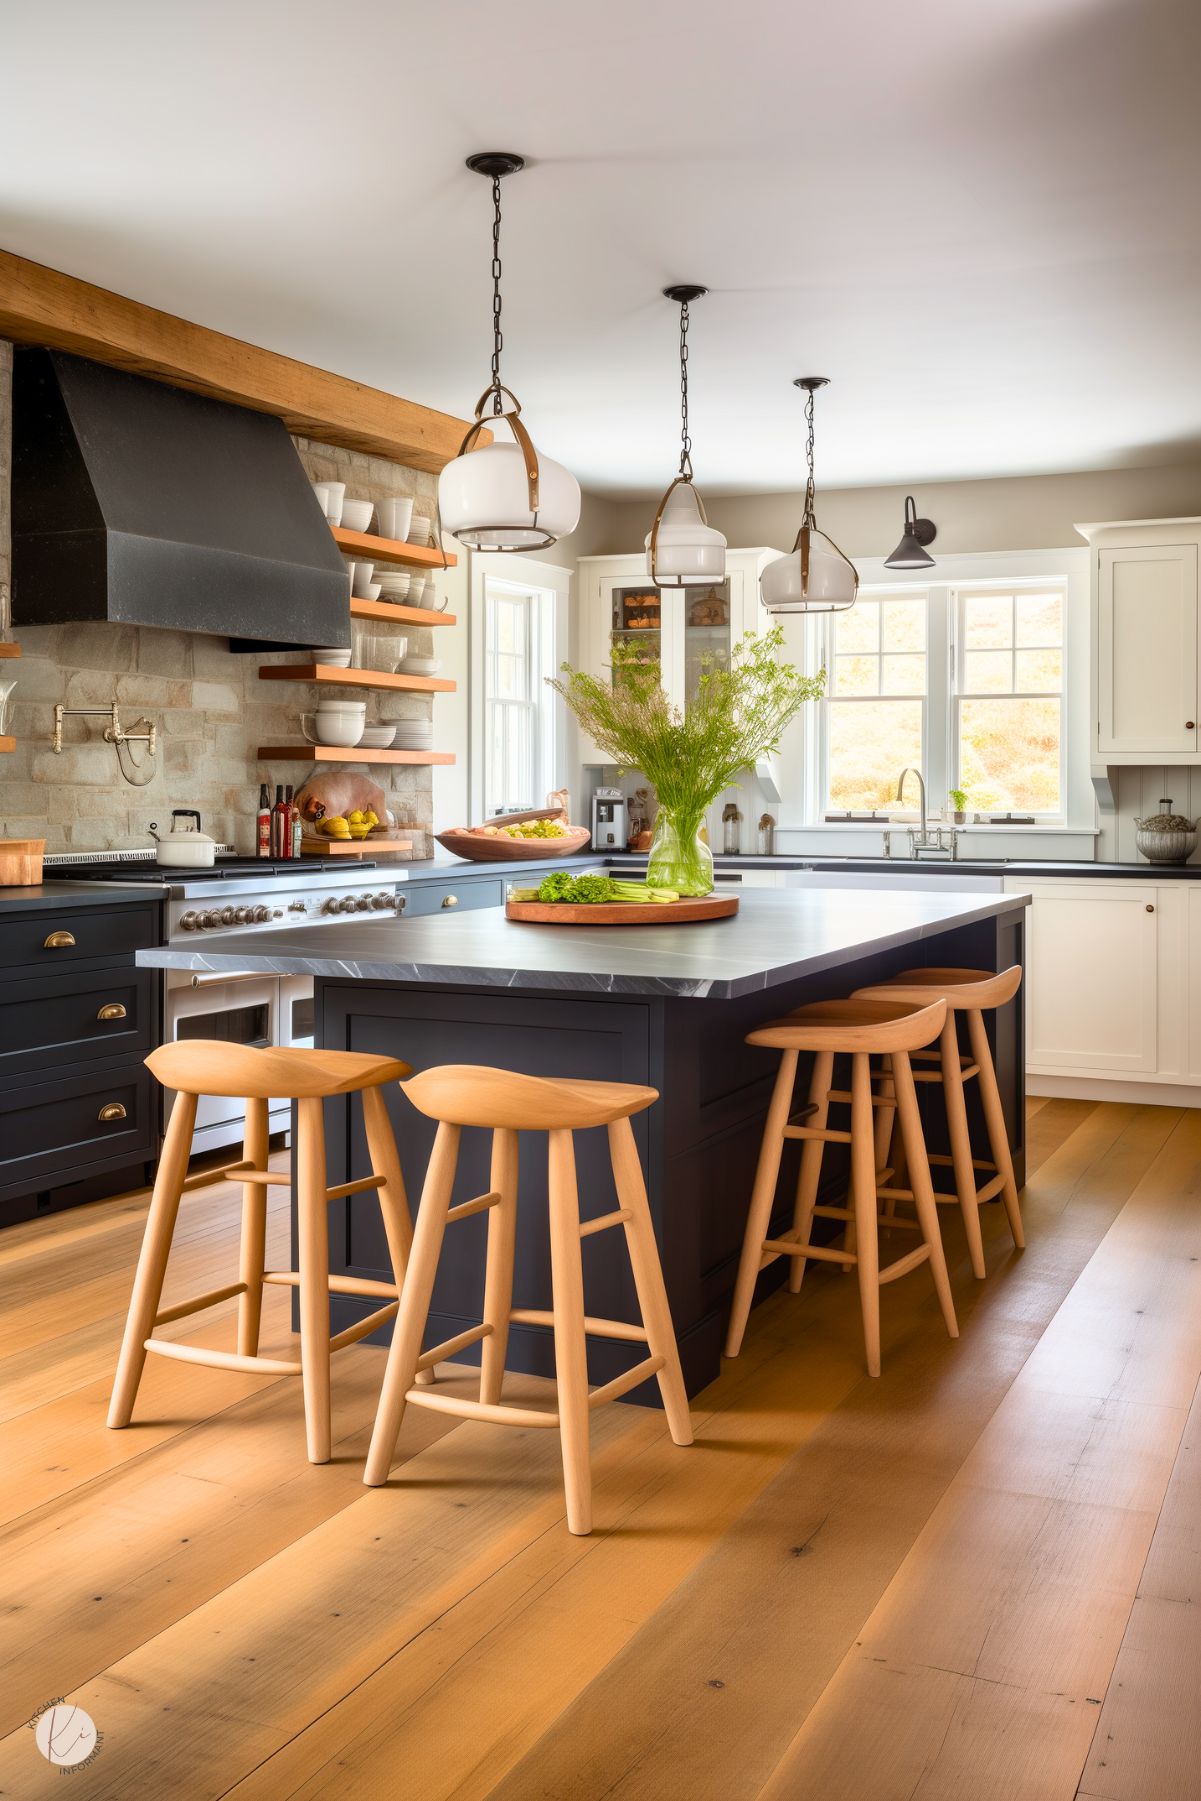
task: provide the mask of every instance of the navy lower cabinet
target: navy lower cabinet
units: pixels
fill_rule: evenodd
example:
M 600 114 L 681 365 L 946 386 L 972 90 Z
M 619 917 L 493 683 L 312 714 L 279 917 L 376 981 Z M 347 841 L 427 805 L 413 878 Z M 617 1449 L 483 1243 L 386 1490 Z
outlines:
M 161 910 L 157 902 L 140 901 L 106 907 L 55 904 L 0 913 L 0 1226 L 137 1186 L 148 1178 L 159 1145 L 160 1101 L 143 1059 L 160 1038 L 161 976 L 134 966 L 135 951 L 161 942 Z

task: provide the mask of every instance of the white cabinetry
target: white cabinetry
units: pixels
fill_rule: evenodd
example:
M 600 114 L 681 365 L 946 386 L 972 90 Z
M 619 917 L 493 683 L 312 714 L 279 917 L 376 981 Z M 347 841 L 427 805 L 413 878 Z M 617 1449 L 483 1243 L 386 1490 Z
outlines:
M 1201 689 L 1201 591 L 1198 584 L 1201 518 L 1079 526 L 1093 547 L 1093 755 L 1103 765 L 1201 761 L 1201 720 L 1197 717 Z
M 1028 893 L 1026 990 L 1027 1072 L 1034 1077 L 1107 1078 L 1126 1082 L 1180 1084 L 1201 1083 L 1201 941 L 1201 888 L 1184 879 L 1128 880 L 1084 877 L 1076 879 L 1005 880 L 1006 892 Z M 1041 1092 L 1055 1092 L 1054 1084 L 1042 1084 Z M 1082 1092 L 1072 1085 L 1062 1092 Z

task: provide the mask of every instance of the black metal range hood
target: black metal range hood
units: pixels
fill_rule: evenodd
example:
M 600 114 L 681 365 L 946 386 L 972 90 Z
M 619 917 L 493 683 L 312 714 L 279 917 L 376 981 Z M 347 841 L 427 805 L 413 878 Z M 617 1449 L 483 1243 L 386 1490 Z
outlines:
M 13 616 L 18 624 L 105 621 L 231 636 L 244 649 L 350 644 L 346 569 L 286 428 L 280 420 L 59 352 L 18 348 L 14 355 L 13 529 Z

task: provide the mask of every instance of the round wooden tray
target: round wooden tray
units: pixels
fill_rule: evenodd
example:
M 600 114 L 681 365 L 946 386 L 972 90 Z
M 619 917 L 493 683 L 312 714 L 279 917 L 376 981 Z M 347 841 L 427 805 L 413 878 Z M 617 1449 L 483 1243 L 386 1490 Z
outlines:
M 543 860 L 582 851 L 589 843 L 590 833 L 587 828 L 569 828 L 565 836 L 556 838 L 520 840 L 461 830 L 450 830 L 436 835 L 436 841 L 450 852 L 468 861 L 491 862 L 513 862 Z
M 529 923 L 582 926 L 597 925 L 651 925 L 693 923 L 730 917 L 738 912 L 739 896 L 714 894 L 667 903 L 639 902 L 614 902 L 590 904 L 508 900 L 505 910 L 507 919 Z

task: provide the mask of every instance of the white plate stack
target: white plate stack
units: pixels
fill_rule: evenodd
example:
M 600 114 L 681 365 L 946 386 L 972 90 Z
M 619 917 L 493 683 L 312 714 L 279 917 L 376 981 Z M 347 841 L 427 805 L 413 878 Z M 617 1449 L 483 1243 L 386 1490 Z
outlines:
M 402 720 L 397 722 L 392 748 L 400 750 L 427 751 L 433 749 L 433 722 L 429 720 Z

